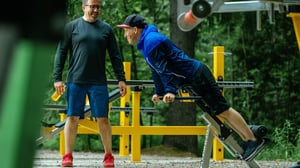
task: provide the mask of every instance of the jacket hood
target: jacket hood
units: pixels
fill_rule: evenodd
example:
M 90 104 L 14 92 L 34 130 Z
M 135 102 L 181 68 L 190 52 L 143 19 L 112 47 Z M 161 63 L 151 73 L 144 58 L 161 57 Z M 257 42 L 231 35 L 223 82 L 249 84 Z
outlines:
M 163 41 L 167 39 L 165 36 L 158 32 L 158 30 L 156 26 L 149 24 L 143 29 L 143 31 L 139 40 L 137 44 L 137 49 L 142 51 L 144 57 L 148 55 L 151 51 Z
M 137 44 L 137 48 L 138 50 L 142 50 L 144 47 L 144 41 L 148 34 L 150 34 L 152 32 L 158 32 L 157 26 L 156 28 L 154 25 L 148 24 L 144 29 L 139 40 Z

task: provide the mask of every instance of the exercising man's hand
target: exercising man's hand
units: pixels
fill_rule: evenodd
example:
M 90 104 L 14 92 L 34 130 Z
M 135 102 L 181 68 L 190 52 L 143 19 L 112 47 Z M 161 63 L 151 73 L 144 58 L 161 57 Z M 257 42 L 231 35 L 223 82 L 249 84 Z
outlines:
M 169 103 L 174 101 L 175 99 L 175 95 L 172 93 L 166 93 L 168 94 L 164 95 L 163 100 L 165 103 Z
M 152 97 L 152 101 L 155 102 L 153 103 L 160 102 L 162 97 L 157 95 L 158 94 L 154 94 Z

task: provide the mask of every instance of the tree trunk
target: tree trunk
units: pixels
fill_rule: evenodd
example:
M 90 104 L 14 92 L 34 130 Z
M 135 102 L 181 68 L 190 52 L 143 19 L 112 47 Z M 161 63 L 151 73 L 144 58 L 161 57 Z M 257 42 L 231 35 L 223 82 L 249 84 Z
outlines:
M 195 42 L 197 38 L 197 29 L 188 32 L 184 32 L 179 29 L 177 25 L 177 1 L 170 0 L 170 12 L 171 20 L 170 29 L 171 31 L 170 38 L 175 44 L 186 52 L 190 57 L 194 57 L 194 50 Z M 181 126 L 196 125 L 196 105 L 193 103 L 189 103 L 175 102 L 170 104 L 167 116 L 167 125 L 174 125 Z M 163 141 L 163 145 L 171 146 L 194 153 L 199 155 L 200 151 L 198 150 L 197 135 L 193 136 L 164 136 Z

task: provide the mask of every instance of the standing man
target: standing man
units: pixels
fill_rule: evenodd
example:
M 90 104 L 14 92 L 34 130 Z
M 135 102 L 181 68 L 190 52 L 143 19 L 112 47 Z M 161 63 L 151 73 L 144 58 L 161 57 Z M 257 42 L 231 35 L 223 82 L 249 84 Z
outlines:
M 108 106 L 109 102 L 107 82 L 105 68 L 106 67 L 105 60 L 106 51 L 108 51 L 113 68 L 119 82 L 120 95 L 124 96 L 126 92 L 125 75 L 123 67 L 123 63 L 116 41 L 112 28 L 106 23 L 98 19 L 100 11 L 100 0 L 82 0 L 82 9 L 84 13 L 83 17 L 78 18 L 68 23 L 65 28 L 63 37 L 58 46 L 54 64 L 54 86 L 58 94 L 62 94 L 66 86 L 66 95 L 68 107 L 67 114 L 68 117 L 66 121 L 64 131 L 66 152 L 62 159 L 62 167 L 73 167 L 73 160 L 72 151 L 77 133 L 78 123 L 84 116 L 85 97 L 88 96 L 92 114 L 97 120 L 98 127 L 105 152 L 104 161 L 104 167 L 114 167 L 114 158 L 112 154 L 112 132 L 110 123 L 108 119 Z M 68 54 L 68 72 L 65 86 L 62 76 L 65 63 L 67 59 Z
M 242 146 L 245 152 L 242 155 L 242 159 L 249 161 L 253 159 L 263 148 L 267 142 L 267 140 L 259 137 L 255 137 L 253 133 L 249 128 L 243 117 L 234 109 L 229 105 L 223 96 L 219 87 L 210 71 L 206 65 L 199 61 L 191 58 L 186 54 L 164 35 L 158 32 L 157 28 L 153 25 L 146 23 L 143 17 L 135 14 L 132 14 L 125 19 L 124 23 L 117 26 L 120 28 L 124 28 L 125 32 L 124 36 L 127 38 L 128 43 L 132 45 L 137 45 L 137 49 L 141 51 L 145 59 L 151 70 L 155 86 L 155 92 L 152 98 L 152 102 L 159 102 L 162 97 L 164 102 L 173 102 L 179 88 L 183 86 L 190 86 L 198 95 L 203 97 L 207 104 L 211 107 L 213 115 L 221 116 L 239 135 L 243 140 Z

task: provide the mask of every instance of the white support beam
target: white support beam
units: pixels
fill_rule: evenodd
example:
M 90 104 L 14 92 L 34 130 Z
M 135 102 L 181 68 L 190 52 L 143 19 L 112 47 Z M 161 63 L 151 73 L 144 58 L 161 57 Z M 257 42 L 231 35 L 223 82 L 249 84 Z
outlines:
M 228 1 L 224 2 L 224 0 L 206 0 L 212 7 L 211 12 L 207 17 L 210 15 L 214 13 L 223 13 L 246 12 L 256 12 L 257 16 L 257 30 L 261 30 L 261 21 L 260 12 L 263 11 L 267 11 L 268 13 L 269 19 L 269 23 L 271 24 L 275 24 L 275 11 L 282 12 L 287 12 L 290 5 L 300 5 L 300 0 L 260 0 L 238 1 Z M 197 19 L 195 23 L 193 24 L 187 24 L 184 18 L 185 18 L 185 14 L 186 14 L 191 10 L 194 3 L 198 1 L 199 0 L 192 0 L 188 3 L 185 3 L 185 1 L 181 0 L 179 2 L 178 0 L 177 15 L 178 13 L 177 21 L 178 27 L 183 31 L 189 31 L 196 27 L 199 24 L 205 19 L 205 17 L 201 18 L 195 18 Z
M 271 3 L 266 3 L 259 1 L 238 1 L 236 2 L 224 2 L 224 4 L 216 11 L 212 11 L 215 13 L 224 13 L 241 12 L 248 12 L 263 11 L 267 11 L 271 9 Z M 277 5 L 274 10 L 279 10 L 278 5 Z
M 260 0 L 263 2 L 268 2 L 276 4 L 280 4 L 291 5 L 300 5 L 300 0 Z

